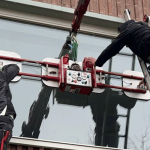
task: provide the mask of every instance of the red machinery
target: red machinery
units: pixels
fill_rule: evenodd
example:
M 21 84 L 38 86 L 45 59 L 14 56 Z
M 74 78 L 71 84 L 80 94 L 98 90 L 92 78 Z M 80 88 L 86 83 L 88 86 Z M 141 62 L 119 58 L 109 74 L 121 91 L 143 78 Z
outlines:
M 73 32 L 77 33 L 77 32 L 80 27 L 81 22 L 83 17 L 87 10 L 87 8 L 89 4 L 90 0 L 79 0 L 78 4 L 74 12 L 74 16 L 75 14 L 72 25 L 71 34 Z
M 143 93 L 147 93 L 146 92 L 145 90 L 129 88 L 104 84 L 101 82 L 97 83 L 96 78 L 96 74 L 106 75 L 105 74 L 120 76 L 126 78 L 128 78 L 137 80 L 141 80 L 144 78 L 140 77 L 131 75 L 109 72 L 101 70 L 96 70 L 96 68 L 92 65 L 89 66 L 87 62 L 87 58 L 85 57 L 82 64 L 83 64 L 83 70 L 79 71 L 71 70 L 68 68 L 69 64 L 69 57 L 66 55 L 60 59 L 59 70 L 59 87 L 61 91 L 67 91 L 67 92 L 83 94 L 88 95 L 92 92 L 93 88 L 113 88 L 120 89 L 131 92 Z M 81 79 L 82 78 L 84 79 Z
M 69 59 L 68 54 L 60 59 L 59 72 L 59 88 L 61 91 L 65 91 L 73 93 L 77 93 L 82 94 L 89 95 L 96 86 L 96 71 L 94 66 L 92 64 L 89 68 L 87 62 L 87 58 L 84 58 L 83 65 L 83 70 L 76 70 L 68 69 L 69 63 Z

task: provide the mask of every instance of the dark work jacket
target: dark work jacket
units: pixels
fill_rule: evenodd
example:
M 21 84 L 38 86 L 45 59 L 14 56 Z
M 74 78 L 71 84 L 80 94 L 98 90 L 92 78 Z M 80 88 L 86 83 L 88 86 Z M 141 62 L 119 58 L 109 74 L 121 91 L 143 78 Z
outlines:
M 13 115 L 14 115 L 14 119 L 16 117 L 16 113 L 13 105 L 11 101 L 12 97 L 9 87 L 9 84 L 12 79 L 19 73 L 19 67 L 15 64 L 11 64 L 9 65 L 5 65 L 2 69 L 2 71 L 0 71 L 0 113 L 2 113 L 2 112 L 7 105 L 7 109 L 6 112 L 5 116 L 4 116 L 0 116 L 0 122 L 5 121 L 3 122 L 8 122 L 7 117 L 4 117 L 6 116 Z
M 102 67 L 105 62 L 109 59 L 117 54 L 124 46 L 128 46 L 130 48 L 132 52 L 138 56 L 146 62 L 147 61 L 147 57 L 150 56 L 150 29 L 147 24 L 148 23 L 140 22 L 135 22 L 134 20 L 130 20 L 130 21 L 125 22 L 120 28 L 122 31 L 114 41 L 103 51 L 97 59 L 95 63 L 96 66 Z

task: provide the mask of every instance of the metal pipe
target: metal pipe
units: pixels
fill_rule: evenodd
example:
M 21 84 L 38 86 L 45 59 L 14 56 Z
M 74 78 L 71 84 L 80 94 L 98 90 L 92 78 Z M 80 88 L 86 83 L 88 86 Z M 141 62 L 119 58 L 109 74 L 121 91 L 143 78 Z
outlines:
M 132 66 L 131 70 L 134 71 L 135 69 L 135 61 L 136 57 L 134 53 L 132 60 Z
M 58 69 L 59 65 L 60 64 L 54 63 L 45 62 L 39 61 L 35 61 L 26 59 L 18 58 L 10 57 L 4 56 L 0 56 L 0 59 L 9 60 L 13 61 L 24 62 L 37 63 L 43 65 L 49 64 L 48 65 L 48 66 L 55 67 L 57 67 Z
M 26 59 L 18 58 L 4 56 L 0 56 L 0 59 L 9 60 L 21 62 L 25 62 L 36 63 L 43 65 L 48 65 L 49 66 L 58 68 L 59 66 L 59 64 L 55 63 L 44 62 L 40 61 L 35 61 Z M 123 74 L 111 72 L 109 72 L 101 70 L 96 70 L 96 73 L 110 74 L 111 75 L 122 76 L 122 77 L 134 79 L 141 80 L 144 78 L 142 77 L 141 77 L 130 75 Z
M 137 89 L 128 88 L 124 87 L 117 86 L 109 85 L 101 83 L 97 83 L 97 87 L 102 88 L 112 88 L 121 89 L 125 91 L 138 93 L 142 93 L 144 94 L 147 92 L 145 90 Z
M 142 80 L 144 78 L 142 77 L 136 76 L 123 74 L 119 73 L 109 72 L 102 70 L 96 70 L 96 73 L 100 73 L 101 72 L 103 74 L 107 74 L 112 75 L 121 76 L 125 78 L 135 79 L 138 80 Z
M 19 74 L 17 75 L 23 76 L 21 75 L 25 76 L 36 77 L 46 80 L 50 80 L 59 82 L 59 77 L 50 76 L 44 75 L 39 75 L 26 73 L 19 72 Z

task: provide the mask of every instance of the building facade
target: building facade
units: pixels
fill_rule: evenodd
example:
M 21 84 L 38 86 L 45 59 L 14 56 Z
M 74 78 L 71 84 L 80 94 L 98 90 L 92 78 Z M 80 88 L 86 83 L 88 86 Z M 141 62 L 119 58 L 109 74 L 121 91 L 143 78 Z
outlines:
M 147 101 L 142 101 L 125 97 L 122 91 L 107 89 L 104 94 L 99 95 L 81 96 L 57 92 L 55 99 L 53 101 L 53 91 L 51 88 L 44 86 L 42 82 L 38 79 L 27 79 L 23 76 L 20 82 L 11 84 L 11 90 L 13 97 L 12 101 L 17 112 L 17 117 L 15 121 L 14 132 L 9 149 L 25 149 L 50 148 L 56 148 L 49 145 L 57 144 L 59 150 L 61 148 L 67 149 L 72 148 L 73 144 L 66 143 L 74 143 L 75 148 L 78 149 L 77 145 L 81 145 L 85 148 L 101 149 L 103 148 L 94 146 L 101 146 L 101 139 L 103 116 L 106 109 L 106 100 L 108 100 L 107 108 L 110 114 L 107 123 L 108 128 L 107 133 L 114 133 L 113 138 L 110 139 L 110 143 L 119 143 L 111 146 L 112 147 L 124 148 L 125 138 L 122 136 L 126 134 L 126 127 L 127 117 L 118 117 L 119 113 L 125 116 L 130 112 L 129 134 L 128 143 L 128 148 L 140 149 L 140 147 L 149 147 L 148 137 L 149 133 L 149 122 L 150 116 L 149 107 L 150 103 Z M 42 61 L 46 57 L 57 58 L 69 33 L 74 15 L 74 9 L 77 4 L 77 0 L 38 0 L 34 1 L 28 0 L 1 0 L 0 5 L 0 50 L 16 52 L 23 58 Z M 77 37 L 80 43 L 78 50 L 78 61 L 82 62 L 85 57 L 92 56 L 96 58 L 112 41 L 118 35 L 117 28 L 124 22 L 123 13 L 126 7 L 131 10 L 131 18 L 138 21 L 142 20 L 144 14 L 150 15 L 150 0 L 91 0 L 87 12 L 84 17 Z M 104 65 L 103 70 L 122 73 L 126 70 L 130 70 L 141 71 L 140 66 L 136 57 L 126 46 L 119 54 L 111 59 Z M 42 73 L 40 65 L 23 64 L 23 72 L 38 74 Z M 111 77 L 107 76 L 106 83 L 113 85 L 122 85 L 122 80 L 117 77 Z M 46 142 L 46 140 L 51 141 L 59 141 L 57 142 Z M 58 146 L 61 143 L 62 148 Z M 63 146 L 62 142 L 66 142 Z M 108 143 L 109 140 L 105 139 Z M 144 140 L 144 146 L 142 145 Z

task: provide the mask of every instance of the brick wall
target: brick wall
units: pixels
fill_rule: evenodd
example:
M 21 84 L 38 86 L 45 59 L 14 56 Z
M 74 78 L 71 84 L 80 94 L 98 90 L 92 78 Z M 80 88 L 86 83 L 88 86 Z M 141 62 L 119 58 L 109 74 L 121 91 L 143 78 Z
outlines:
M 130 9 L 132 13 L 131 12 L 131 17 L 136 20 L 138 21 L 143 19 L 143 15 L 145 14 L 150 15 L 150 0 L 91 0 L 90 3 L 89 8 L 88 6 L 88 11 L 103 14 L 118 17 L 123 17 L 123 13 L 125 9 L 125 8 Z M 36 1 L 52 4 L 62 6 L 64 7 L 75 8 L 77 4 L 78 0 L 33 0 Z

